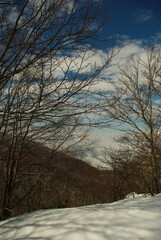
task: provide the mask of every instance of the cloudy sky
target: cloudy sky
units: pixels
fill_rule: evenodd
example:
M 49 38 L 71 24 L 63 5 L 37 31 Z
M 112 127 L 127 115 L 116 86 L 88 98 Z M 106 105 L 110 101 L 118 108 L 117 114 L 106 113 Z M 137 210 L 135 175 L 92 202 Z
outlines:
M 161 0 L 109 0 L 105 0 L 105 8 L 108 8 L 107 14 L 109 15 L 109 19 L 107 23 L 101 31 L 101 33 L 104 38 L 108 38 L 111 35 L 122 43 L 123 47 L 121 51 L 114 60 L 114 63 L 119 62 L 120 63 L 126 62 L 131 55 L 140 55 L 144 53 L 144 48 L 149 45 L 154 44 L 161 45 Z M 93 138 L 97 138 L 98 142 L 97 147 L 100 146 L 100 149 L 105 146 L 115 146 L 115 142 L 111 139 L 118 136 L 118 130 L 108 129 L 95 129 L 92 133 Z M 113 72 L 115 77 L 117 74 L 117 68 L 113 68 L 108 70 L 107 75 Z M 101 89 L 106 86 L 102 85 Z

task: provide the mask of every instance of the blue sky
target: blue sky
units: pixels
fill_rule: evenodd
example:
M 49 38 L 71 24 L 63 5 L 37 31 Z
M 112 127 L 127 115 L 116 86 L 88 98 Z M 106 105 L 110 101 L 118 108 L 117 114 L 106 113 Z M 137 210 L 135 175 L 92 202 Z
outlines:
M 154 37 L 160 33 L 161 35 L 161 1 L 159 0 L 105 0 L 105 7 L 110 10 L 109 11 L 109 15 L 110 13 L 109 19 L 106 25 L 103 30 L 103 32 L 105 35 L 110 33 L 114 34 L 125 35 L 132 39 L 145 39 L 150 41 Z

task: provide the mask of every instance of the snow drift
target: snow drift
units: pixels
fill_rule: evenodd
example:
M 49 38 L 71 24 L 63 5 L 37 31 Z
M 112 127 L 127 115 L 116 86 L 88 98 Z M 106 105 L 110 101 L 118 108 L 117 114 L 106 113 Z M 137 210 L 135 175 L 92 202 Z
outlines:
M 125 199 L 111 204 L 95 205 L 83 207 L 62 209 L 42 210 L 12 218 L 8 220 L 0 222 L 0 239 L 5 240 L 79 240 L 120 240 L 124 239 L 131 240 L 137 239 L 156 240 L 161 240 L 161 194 L 154 197 Z

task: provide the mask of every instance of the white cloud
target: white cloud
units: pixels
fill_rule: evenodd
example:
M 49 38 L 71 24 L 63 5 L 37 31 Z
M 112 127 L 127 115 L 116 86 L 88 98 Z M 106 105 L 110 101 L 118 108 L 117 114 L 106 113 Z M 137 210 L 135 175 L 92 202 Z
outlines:
M 153 12 L 152 10 L 144 9 L 137 9 L 134 11 L 134 15 L 133 13 L 135 23 L 141 23 L 146 22 L 151 19 L 153 18 Z
M 161 100 L 155 100 L 154 103 L 156 104 L 161 105 Z
M 144 48 L 142 45 L 142 41 L 140 40 L 127 40 L 121 50 L 112 61 L 110 65 L 112 66 L 108 68 L 103 71 L 102 75 L 106 80 L 102 82 L 98 82 L 97 85 L 96 85 L 92 87 L 96 89 L 95 90 L 99 89 L 100 90 L 113 90 L 113 85 L 110 83 L 114 81 L 115 82 L 119 76 L 119 71 L 120 73 L 119 66 L 124 67 L 125 67 L 128 62 L 129 62 L 130 58 L 136 55 L 141 57 L 144 53 Z M 119 48 L 120 47 L 116 47 L 115 51 L 117 51 Z M 110 79 L 110 81 L 107 80 Z

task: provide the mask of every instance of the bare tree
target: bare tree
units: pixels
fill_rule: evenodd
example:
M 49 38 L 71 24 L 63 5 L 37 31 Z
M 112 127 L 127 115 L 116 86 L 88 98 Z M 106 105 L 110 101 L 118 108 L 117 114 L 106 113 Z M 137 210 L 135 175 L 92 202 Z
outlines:
M 31 186 L 26 193 L 17 195 L 15 191 L 22 188 L 21 183 L 22 173 L 24 173 L 23 182 L 26 174 L 22 170 L 22 161 L 30 144 L 35 141 L 40 143 L 47 144 L 52 150 L 48 159 L 48 163 L 51 162 L 56 151 L 62 147 L 66 148 L 75 144 L 84 139 L 87 134 L 87 130 L 82 127 L 91 125 L 92 118 L 86 115 L 95 112 L 98 105 L 94 100 L 92 86 L 101 81 L 100 72 L 108 67 L 110 62 L 114 55 L 114 51 L 108 52 L 105 59 L 101 48 L 105 46 L 103 41 L 99 40 L 98 35 L 106 19 L 102 6 L 102 1 L 50 0 L 31 0 L 19 1 L 13 0 L 9 1 L 0 1 L 0 11 L 1 15 L 0 20 L 0 117 L 1 121 L 0 130 L 0 146 L 1 150 L 0 159 L 0 187 L 2 193 L 0 203 L 0 213 L 3 219 L 12 212 L 16 204 L 19 205 L 32 190 L 46 170 L 45 166 L 39 173 L 32 169 L 35 173 Z M 95 61 L 101 53 L 103 56 L 99 58 L 99 64 Z
M 120 148 L 118 149 L 114 148 L 107 149 L 109 148 L 105 148 L 103 152 L 103 159 L 105 160 L 101 160 L 108 166 L 110 171 L 111 171 L 111 188 L 112 200 L 115 201 L 116 201 L 125 197 L 129 192 L 129 191 L 133 192 L 134 190 L 133 186 L 134 187 L 131 183 L 131 180 L 134 175 L 132 175 L 130 163 L 132 162 L 131 159 L 131 150 L 126 147 L 126 149 Z
M 160 146 L 159 147 L 161 124 L 161 106 L 160 102 L 161 84 L 160 74 L 161 68 L 161 57 L 159 49 L 151 48 L 146 50 L 144 57 L 134 57 L 126 67 L 121 69 L 120 76 L 114 85 L 114 90 L 108 98 L 104 106 L 104 110 L 110 118 L 114 119 L 118 123 L 122 124 L 123 137 L 121 141 L 128 139 L 124 143 L 131 147 L 132 153 L 132 160 L 137 159 L 138 165 L 142 171 L 142 176 L 151 193 L 159 193 L 161 189 L 160 182 L 161 177 Z

